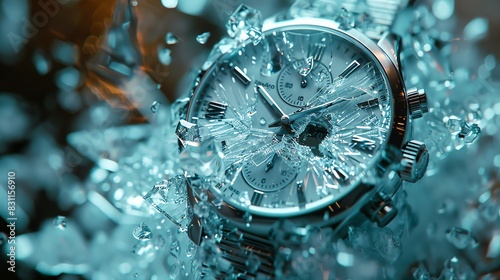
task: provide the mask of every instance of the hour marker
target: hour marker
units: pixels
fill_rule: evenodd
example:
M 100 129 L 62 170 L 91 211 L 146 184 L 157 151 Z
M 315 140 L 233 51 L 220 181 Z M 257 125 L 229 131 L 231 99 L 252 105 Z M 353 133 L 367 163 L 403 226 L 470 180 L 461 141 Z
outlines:
M 347 181 L 349 178 L 349 177 L 348 173 L 339 167 L 337 166 L 333 166 L 333 168 L 328 168 L 327 171 L 336 179 L 341 182 Z
M 373 152 L 377 145 L 375 140 L 371 139 L 358 135 L 353 135 L 351 141 L 352 139 L 353 148 L 355 148 L 358 150 L 368 152 Z
M 236 65 L 233 69 L 232 67 L 232 72 L 238 79 L 240 81 L 245 85 L 248 85 L 251 81 L 250 77 L 247 76 L 242 69 L 237 66 Z
M 310 55 L 308 56 L 312 56 L 315 61 L 320 61 L 323 54 L 325 50 L 326 46 L 326 45 L 318 43 L 316 43 L 312 48 L 310 51 Z
M 253 192 L 251 199 L 251 204 L 254 205 L 260 205 L 262 201 L 264 194 L 261 192 L 254 190 L 254 194 Z
M 227 104 L 225 104 L 215 101 L 210 101 L 205 115 L 205 118 L 210 119 L 220 119 L 224 118 L 226 110 L 227 110 Z
M 339 77 L 344 78 L 346 78 L 354 72 L 360 65 L 361 64 L 357 61 L 355 60 L 349 64 L 342 72 L 340 75 L 339 73 Z
M 297 189 L 297 193 L 298 203 L 300 208 L 305 207 L 306 201 L 305 194 L 303 188 L 303 181 L 297 181 L 296 184 Z
M 358 108 L 362 109 L 366 109 L 374 107 L 379 105 L 379 101 L 378 98 L 375 98 L 361 102 L 357 104 Z

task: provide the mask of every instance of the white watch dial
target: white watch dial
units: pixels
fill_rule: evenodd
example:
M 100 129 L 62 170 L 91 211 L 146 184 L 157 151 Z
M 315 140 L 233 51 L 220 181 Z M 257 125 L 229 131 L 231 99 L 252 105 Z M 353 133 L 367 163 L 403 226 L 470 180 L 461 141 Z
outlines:
M 385 147 L 392 122 L 392 98 L 385 73 L 372 54 L 359 43 L 338 31 L 316 26 L 301 25 L 266 32 L 265 39 L 256 45 L 250 43 L 231 53 L 225 55 L 207 71 L 195 92 L 188 111 L 188 121 L 198 125 L 204 139 L 213 138 L 222 144 L 226 169 L 224 181 L 211 191 L 230 204 L 243 210 L 264 215 L 291 215 L 325 206 L 333 202 L 351 187 L 358 183 L 363 174 L 377 162 L 380 150 Z

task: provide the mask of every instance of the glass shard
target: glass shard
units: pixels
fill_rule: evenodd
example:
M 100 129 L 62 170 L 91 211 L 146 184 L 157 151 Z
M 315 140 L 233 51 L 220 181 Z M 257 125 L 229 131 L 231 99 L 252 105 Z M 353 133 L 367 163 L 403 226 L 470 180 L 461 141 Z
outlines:
M 181 231 L 185 231 L 190 223 L 192 218 L 192 211 L 191 206 L 187 198 L 186 187 L 186 179 L 180 175 L 163 181 L 156 184 L 144 197 L 147 202 L 176 225 Z
M 150 240 L 153 236 L 151 229 L 143 222 L 133 231 L 133 236 L 138 240 Z
M 456 248 L 460 249 L 464 249 L 470 247 L 474 247 L 478 244 L 476 240 L 472 235 L 470 231 L 457 227 L 450 227 L 446 232 L 446 237 L 449 242 L 453 244 Z
M 202 142 L 186 142 L 186 146 L 179 155 L 179 164 L 186 170 L 202 176 L 210 176 L 219 177 L 224 171 L 224 165 L 223 161 L 224 155 L 222 152 L 222 144 L 213 138 L 210 138 Z
M 196 36 L 196 38 L 197 42 L 201 44 L 205 44 L 208 40 L 211 34 L 209 33 L 211 32 L 205 32 L 201 34 Z
M 180 40 L 174 33 L 170 32 L 169 31 L 166 35 L 165 40 L 166 43 L 170 45 L 177 44 Z
M 66 229 L 67 223 L 67 218 L 63 216 L 56 216 L 58 217 L 54 218 L 53 223 L 55 227 L 62 230 Z
M 151 108 L 152 113 L 156 113 L 158 110 L 161 104 L 159 103 L 161 102 L 155 101 L 151 104 L 150 110 Z
M 262 40 L 262 17 L 260 11 L 249 7 L 243 4 L 241 4 L 234 12 L 230 17 L 226 25 L 226 29 L 229 36 L 235 39 L 239 44 L 249 39 L 252 40 L 253 44 L 256 45 Z

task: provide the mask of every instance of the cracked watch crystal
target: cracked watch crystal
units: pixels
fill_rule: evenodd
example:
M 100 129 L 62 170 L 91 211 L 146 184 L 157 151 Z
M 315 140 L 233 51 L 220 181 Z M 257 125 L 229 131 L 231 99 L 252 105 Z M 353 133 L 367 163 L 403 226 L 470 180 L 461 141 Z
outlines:
M 198 126 L 201 141 L 213 141 L 221 143 L 225 170 L 220 180 L 210 191 L 216 196 L 235 207 L 248 212 L 268 216 L 286 216 L 314 210 L 332 204 L 360 182 L 360 178 L 378 162 L 382 150 L 387 145 L 392 121 L 392 96 L 386 75 L 372 53 L 361 44 L 341 32 L 312 24 L 279 27 L 266 31 L 263 39 L 257 44 L 249 42 L 224 55 L 207 70 L 194 92 L 187 114 L 187 121 Z

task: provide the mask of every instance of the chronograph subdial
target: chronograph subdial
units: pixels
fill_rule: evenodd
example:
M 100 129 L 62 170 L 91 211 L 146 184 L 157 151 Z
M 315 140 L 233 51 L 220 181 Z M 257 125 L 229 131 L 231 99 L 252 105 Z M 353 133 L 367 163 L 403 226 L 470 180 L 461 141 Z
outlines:
M 327 66 L 321 63 L 316 63 L 310 73 L 305 76 L 300 75 L 298 70 L 294 69 L 293 65 L 288 66 L 280 73 L 277 84 L 278 86 L 278 92 L 281 98 L 288 104 L 297 107 L 301 107 L 305 106 L 308 100 L 318 91 L 322 88 L 332 83 L 332 77 L 330 71 Z
M 250 186 L 255 189 L 266 192 L 270 192 L 279 190 L 285 187 L 291 183 L 297 175 L 298 171 L 297 167 L 290 166 L 284 162 L 281 157 L 276 154 L 273 154 L 264 162 L 257 165 L 253 162 L 249 161 L 243 166 L 242 171 L 243 177 Z

